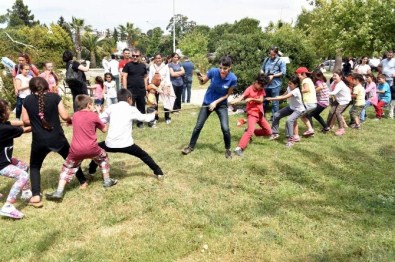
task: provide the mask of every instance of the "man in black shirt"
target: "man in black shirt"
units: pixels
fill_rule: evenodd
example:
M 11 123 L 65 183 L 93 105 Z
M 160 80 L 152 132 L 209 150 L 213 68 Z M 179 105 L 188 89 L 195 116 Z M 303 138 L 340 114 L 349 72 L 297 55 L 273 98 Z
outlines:
M 141 52 L 137 49 L 133 49 L 131 57 L 132 61 L 126 64 L 123 70 L 124 77 L 123 78 L 123 87 L 127 87 L 127 88 L 132 94 L 133 103 L 132 105 L 136 107 L 141 113 L 145 114 L 145 104 L 146 88 L 148 84 L 148 76 L 147 69 L 144 63 L 140 63 Z M 137 121 L 137 127 L 142 128 L 144 127 L 144 123 Z

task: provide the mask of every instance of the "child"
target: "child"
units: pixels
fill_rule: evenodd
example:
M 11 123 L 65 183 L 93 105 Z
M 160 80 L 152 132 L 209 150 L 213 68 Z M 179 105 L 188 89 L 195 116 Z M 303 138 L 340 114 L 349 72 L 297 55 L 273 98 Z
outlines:
M 109 106 L 112 104 L 113 104 L 117 103 L 116 84 L 111 73 L 105 73 L 104 78 L 105 76 L 104 88 L 104 92 L 106 95 L 107 106 Z
M 61 171 L 57 190 L 50 194 L 46 194 L 46 198 L 49 200 L 61 200 L 63 197 L 64 186 L 72 179 L 76 171 L 80 166 L 83 160 L 91 157 L 95 162 L 99 164 L 102 170 L 104 182 L 103 187 L 110 187 L 117 184 L 117 180 L 113 179 L 109 177 L 109 170 L 110 170 L 108 158 L 106 151 L 100 148 L 97 144 L 96 129 L 100 129 L 103 133 L 107 131 L 107 126 L 101 122 L 98 116 L 94 111 L 98 111 L 94 106 L 92 99 L 89 96 L 81 94 L 76 97 L 76 103 L 79 109 L 79 111 L 73 114 L 73 135 L 69 153 L 64 163 Z
M 341 136 L 345 134 L 345 123 L 344 118 L 342 114 L 348 106 L 351 100 L 351 93 L 349 87 L 343 82 L 341 70 L 336 70 L 333 74 L 333 81 L 330 90 L 329 95 L 334 96 L 335 100 L 332 105 L 331 110 L 328 116 L 327 124 L 330 125 L 335 115 L 338 122 L 339 128 L 334 135 Z
M 382 117 L 384 112 L 383 111 L 383 107 L 387 105 L 391 102 L 391 95 L 390 88 L 387 82 L 386 83 L 385 75 L 381 74 L 379 74 L 377 78 L 379 83 L 377 89 L 378 97 L 378 101 L 376 106 L 374 106 L 376 113 L 376 119 L 374 120 L 380 120 Z
M 15 78 L 15 91 L 17 95 L 16 108 L 16 117 L 19 121 L 21 115 L 23 102 L 26 97 L 30 94 L 29 86 L 29 82 L 33 76 L 29 75 L 30 70 L 30 66 L 27 64 L 21 64 L 19 68 L 20 70 L 20 74 L 18 74 Z
M 149 122 L 155 119 L 155 113 L 145 114 L 140 113 L 138 109 L 132 105 L 132 94 L 126 89 L 121 89 L 117 95 L 118 103 L 110 106 L 100 115 L 101 120 L 106 123 L 109 123 L 109 128 L 107 137 L 105 141 L 99 143 L 99 146 L 108 152 L 116 152 L 129 154 L 139 158 L 150 167 L 154 174 L 158 179 L 162 179 L 164 175 L 161 169 L 147 153 L 137 145 L 134 143 L 132 135 L 132 125 L 134 120 Z M 98 165 L 92 160 L 89 167 L 89 173 L 94 174 Z
M 29 200 L 32 195 L 30 188 L 29 175 L 27 172 L 28 168 L 27 164 L 17 159 L 12 157 L 13 149 L 13 139 L 22 135 L 22 133 L 31 131 L 29 127 L 14 126 L 8 121 L 10 113 L 10 109 L 8 103 L 4 100 L 0 98 L 0 176 L 3 176 L 13 178 L 17 180 L 12 187 L 5 203 L 0 210 L 0 215 L 18 219 L 23 218 L 24 214 L 15 208 L 13 204 L 16 202 L 17 195 L 22 191 L 21 196 L 21 200 Z M 22 121 L 18 121 L 20 126 Z
M 29 87 L 32 93 L 25 99 L 22 110 L 22 119 L 25 125 L 32 125 L 32 140 L 30 158 L 30 176 L 32 192 L 32 197 L 28 204 L 38 208 L 43 206 L 41 199 L 41 178 L 40 171 L 42 164 L 49 152 L 56 152 L 66 159 L 70 147 L 60 123 L 60 118 L 67 122 L 71 122 L 69 115 L 63 104 L 61 97 L 57 94 L 48 92 L 49 88 L 48 82 L 43 77 L 35 77 L 30 80 Z M 76 176 L 81 184 L 80 189 L 87 188 L 86 178 L 79 167 Z
M 104 103 L 104 87 L 103 82 L 104 82 L 102 77 L 101 76 L 97 76 L 95 79 L 95 97 L 94 95 L 95 100 L 94 101 L 95 105 L 97 105 L 102 106 Z
M 296 76 L 292 76 L 289 81 L 287 90 L 285 94 L 281 96 L 277 96 L 273 98 L 266 98 L 266 100 L 271 101 L 277 101 L 281 100 L 288 99 L 288 106 L 282 109 L 275 113 L 273 117 L 272 128 L 272 134 L 269 140 L 274 140 L 279 138 L 279 123 L 280 119 L 286 116 L 289 116 L 286 122 L 286 135 L 288 138 L 287 147 L 292 147 L 297 141 L 294 136 L 294 124 L 300 116 L 304 113 L 306 109 L 303 103 L 301 91 L 298 87 L 299 83 L 299 78 Z
M 321 70 L 315 70 L 312 75 L 312 79 L 314 84 L 315 84 L 315 88 L 317 100 L 317 106 L 313 111 L 308 114 L 307 115 L 308 118 L 313 128 L 313 123 L 312 118 L 314 117 L 320 124 L 324 128 L 320 131 L 325 132 L 329 131 L 329 126 L 328 128 L 327 124 L 321 116 L 320 114 L 329 106 L 329 89 L 326 83 L 327 80 Z
M 51 62 L 46 62 L 44 68 L 44 72 L 39 75 L 39 76 L 45 78 L 49 85 L 49 92 L 58 93 L 59 95 L 58 83 L 58 79 L 57 75 L 53 72 L 53 63 Z
M 157 108 L 157 102 L 156 97 L 157 87 L 153 84 L 151 84 L 147 86 L 148 95 L 147 96 L 147 108 L 146 112 L 148 113 L 155 112 Z M 154 120 L 149 123 L 148 122 L 148 126 L 152 128 L 156 128 L 156 120 L 155 120 Z M 155 118 L 155 119 L 158 117 L 157 114 Z
M 352 76 L 352 83 L 354 86 L 352 93 L 352 98 L 355 99 L 352 107 L 350 110 L 350 118 L 355 123 L 351 125 L 352 128 L 359 129 L 360 127 L 360 115 L 362 111 L 365 106 L 365 90 L 362 85 L 361 83 L 363 83 L 364 79 L 362 75 L 357 73 L 353 73 Z
M 361 113 L 360 118 L 361 122 L 364 122 L 366 117 L 366 109 L 371 105 L 375 106 L 376 105 L 377 105 L 378 100 L 377 91 L 377 87 L 375 82 L 375 78 L 373 74 L 370 73 L 366 75 L 366 83 L 367 83 L 365 91 L 367 100 L 366 101 L 365 106 Z
M 395 84 L 390 88 L 391 90 L 391 99 L 392 99 L 390 103 L 390 110 L 389 115 L 390 119 L 394 119 L 395 103 Z
M 262 107 L 263 100 L 266 95 L 264 88 L 269 82 L 270 80 L 267 76 L 259 75 L 256 79 L 254 83 L 246 89 L 242 95 L 235 99 L 231 103 L 232 105 L 241 101 L 244 100 L 246 101 L 247 120 L 248 126 L 241 139 L 238 146 L 236 147 L 234 151 L 236 155 L 241 156 L 243 152 L 247 146 L 253 134 L 257 136 L 268 136 L 272 134 L 270 126 L 266 119 L 264 118 L 263 105 Z M 261 129 L 254 129 L 257 122 Z

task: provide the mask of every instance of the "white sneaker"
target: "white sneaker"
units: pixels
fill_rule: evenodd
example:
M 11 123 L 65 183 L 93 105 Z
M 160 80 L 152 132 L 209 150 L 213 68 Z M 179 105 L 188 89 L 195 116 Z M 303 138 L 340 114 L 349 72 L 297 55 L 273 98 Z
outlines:
M 24 214 L 18 210 L 11 204 L 5 204 L 0 210 L 0 215 L 9 217 L 17 219 L 20 219 L 24 217 Z
M 169 120 L 166 120 L 166 124 L 170 124 L 171 123 L 171 119 L 167 119 Z
M 30 189 L 26 190 L 23 190 L 21 194 L 20 199 L 26 201 L 30 200 L 31 196 L 32 198 L 32 193 Z

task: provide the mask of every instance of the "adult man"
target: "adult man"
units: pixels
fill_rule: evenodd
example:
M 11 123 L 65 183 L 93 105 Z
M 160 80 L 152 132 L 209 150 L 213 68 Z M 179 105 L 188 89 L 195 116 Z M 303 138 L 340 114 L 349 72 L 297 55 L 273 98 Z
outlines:
M 389 85 L 390 87 L 393 86 L 393 79 L 395 76 L 395 59 L 393 58 L 393 54 L 394 55 L 392 50 L 389 50 L 386 55 L 387 57 L 387 58 L 382 60 L 379 65 L 379 68 L 381 68 L 381 72 L 386 76 L 386 81 Z
M 279 51 L 277 47 L 271 47 L 269 51 L 269 56 L 264 61 L 261 69 L 261 73 L 263 73 L 268 76 L 270 80 L 269 84 L 265 88 L 267 98 L 268 97 L 275 97 L 279 95 L 281 89 L 282 83 L 282 78 L 286 73 L 286 66 L 284 61 L 278 56 Z M 279 110 L 279 101 L 272 101 L 272 115 L 271 120 L 274 114 Z M 264 101 L 264 113 L 266 114 L 269 105 L 269 101 Z
M 118 67 L 118 71 L 121 76 L 121 84 L 123 85 L 123 80 L 124 76 L 123 73 L 123 69 L 127 63 L 131 61 L 130 54 L 130 50 L 128 48 L 124 48 L 126 49 L 123 49 L 123 58 L 119 63 Z M 126 88 L 126 86 L 122 86 L 124 88 Z
M 115 79 L 116 85 L 117 93 L 120 89 L 120 83 L 118 67 L 119 69 L 119 62 L 114 58 L 116 58 L 114 54 L 112 54 L 111 57 L 111 59 L 109 63 L 109 68 L 110 72 L 113 76 L 114 81 Z
M 104 71 L 104 73 L 108 73 L 109 71 L 109 64 L 108 57 L 106 56 L 104 56 L 102 60 L 102 64 Z
M 148 73 L 145 64 L 140 62 L 140 58 L 141 54 L 137 48 L 132 51 L 132 61 L 126 64 L 123 69 L 123 78 L 122 80 L 123 84 L 123 88 L 127 88 L 132 94 L 133 105 L 143 114 L 145 114 L 145 104 L 146 88 L 148 84 Z M 137 123 L 137 127 L 141 128 L 145 127 L 144 126 L 143 122 L 139 121 Z
M 184 79 L 184 86 L 182 94 L 182 103 L 186 103 L 184 102 L 190 103 L 191 93 L 192 79 L 193 75 L 194 65 L 189 59 L 188 56 L 184 56 L 184 62 L 182 63 L 182 67 L 183 67 L 185 72 Z

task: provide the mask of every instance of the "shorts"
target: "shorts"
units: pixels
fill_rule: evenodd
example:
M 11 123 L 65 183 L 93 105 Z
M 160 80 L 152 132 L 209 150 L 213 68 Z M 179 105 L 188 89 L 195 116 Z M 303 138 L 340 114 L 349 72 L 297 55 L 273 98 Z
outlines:
M 354 104 L 350 110 L 350 114 L 352 119 L 353 119 L 360 116 L 361 113 L 364 108 L 364 106 L 356 106 Z

